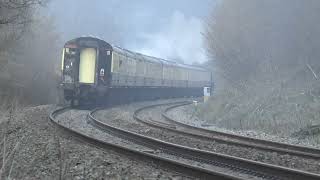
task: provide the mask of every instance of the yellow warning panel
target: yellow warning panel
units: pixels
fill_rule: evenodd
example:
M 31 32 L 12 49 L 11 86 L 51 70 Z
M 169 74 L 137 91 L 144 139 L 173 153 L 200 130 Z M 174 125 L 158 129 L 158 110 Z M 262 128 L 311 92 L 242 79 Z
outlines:
M 87 48 L 82 50 L 81 49 L 80 56 L 79 75 L 79 82 L 82 83 L 94 83 L 95 77 L 96 56 L 96 49 L 92 48 Z

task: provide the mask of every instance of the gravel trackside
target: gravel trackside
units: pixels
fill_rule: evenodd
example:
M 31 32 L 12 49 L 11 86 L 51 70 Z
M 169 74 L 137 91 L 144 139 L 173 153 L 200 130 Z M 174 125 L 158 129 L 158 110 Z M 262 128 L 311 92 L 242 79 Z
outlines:
M 196 110 L 194 105 L 186 105 L 188 106 L 184 106 L 172 109 L 167 114 L 174 119 L 180 122 L 198 127 L 200 127 L 217 131 L 240 135 L 255 138 L 267 140 L 277 142 L 286 143 L 296 145 L 305 146 L 309 147 L 320 148 L 320 143 L 318 142 L 311 138 L 313 137 L 307 138 L 302 138 L 304 139 L 297 137 L 279 136 L 272 134 L 268 134 L 266 133 L 253 130 L 233 130 L 215 126 L 214 124 L 208 124 L 204 120 L 200 119 L 196 116 L 194 112 Z
M 9 114 L 1 117 L 5 119 L 0 124 L 0 166 L 2 173 L 1 179 L 98 179 L 104 179 L 127 180 L 132 179 L 167 180 L 190 179 L 174 172 L 157 167 L 154 163 L 137 159 L 120 154 L 111 150 L 101 150 L 86 144 L 79 142 L 71 137 L 61 136 L 57 132 L 49 123 L 48 118 L 48 114 L 57 107 L 53 105 L 47 105 L 43 106 L 31 107 L 19 110 L 13 114 L 7 128 L 7 123 L 4 123 L 9 119 Z M 4 147 L 6 156 L 5 161 L 3 161 Z
M 119 127 L 138 133 L 160 139 L 165 141 L 190 147 L 230 155 L 261 162 L 283 166 L 291 168 L 303 170 L 315 173 L 319 173 L 320 169 L 320 164 L 317 160 L 292 156 L 285 154 L 279 154 L 275 152 L 268 152 L 266 151 L 229 145 L 213 141 L 202 140 L 195 138 L 188 137 L 175 133 L 171 132 L 167 130 L 162 130 L 145 125 L 140 123 L 133 119 L 132 115 L 136 109 L 144 105 L 138 103 L 136 104 L 127 105 L 123 106 L 119 106 L 109 109 L 97 111 L 94 116 L 98 119 L 108 124 Z M 160 106 L 152 109 L 147 109 L 140 112 L 138 116 L 147 119 L 152 119 L 161 122 L 161 113 L 165 108 Z M 157 104 L 164 103 L 166 102 L 155 102 L 151 104 Z M 176 115 L 178 116 L 182 116 L 182 113 Z

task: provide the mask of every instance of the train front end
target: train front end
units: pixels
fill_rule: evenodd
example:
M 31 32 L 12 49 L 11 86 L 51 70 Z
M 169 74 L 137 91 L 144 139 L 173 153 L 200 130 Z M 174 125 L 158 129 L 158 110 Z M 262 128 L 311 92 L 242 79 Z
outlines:
M 71 104 L 80 104 L 93 103 L 99 99 L 107 93 L 109 80 L 108 79 L 110 73 L 111 55 L 112 47 L 104 41 L 95 38 L 87 37 L 82 37 L 70 41 L 65 44 L 63 49 L 62 56 L 62 71 L 61 84 L 63 91 L 64 95 L 64 99 L 71 102 Z

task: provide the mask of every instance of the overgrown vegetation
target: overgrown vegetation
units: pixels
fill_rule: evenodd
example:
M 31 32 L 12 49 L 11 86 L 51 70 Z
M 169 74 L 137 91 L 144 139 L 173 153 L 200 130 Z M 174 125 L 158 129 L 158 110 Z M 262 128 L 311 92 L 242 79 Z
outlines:
M 59 51 L 57 46 L 59 38 L 54 29 L 54 25 L 52 20 L 41 12 L 41 8 L 46 4 L 47 0 L 0 0 L 0 98 L 1 104 L 10 104 L 12 97 L 17 97 L 20 102 L 27 104 L 42 104 L 55 102 L 56 92 L 56 87 L 58 75 Z
M 209 122 L 215 123 L 219 126 L 233 129 L 254 130 L 264 131 L 268 133 L 289 135 L 303 128 L 320 123 L 320 84 L 319 80 L 320 72 L 320 35 L 320 25 L 316 22 L 320 17 L 320 1 L 314 0 L 303 1 L 299 0 L 247 0 L 243 1 L 233 0 L 220 1 L 207 21 L 207 28 L 205 34 L 205 40 L 208 54 L 212 60 L 216 85 L 214 95 L 209 102 L 202 107 L 200 115 Z

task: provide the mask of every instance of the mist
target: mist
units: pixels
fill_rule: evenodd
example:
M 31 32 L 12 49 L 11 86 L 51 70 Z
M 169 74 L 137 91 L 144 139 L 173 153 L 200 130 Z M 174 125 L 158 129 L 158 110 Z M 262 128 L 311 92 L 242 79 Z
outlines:
M 319 124 L 320 94 L 319 74 L 320 70 L 319 35 L 320 27 L 317 22 L 320 16 L 319 10 L 320 6 L 320 1 L 316 0 L 305 1 L 301 0 L 247 0 L 243 1 L 235 0 L 226 0 L 220 2 L 208 18 L 208 25 L 206 33 L 207 52 L 211 60 L 215 85 L 215 95 L 202 113 L 209 122 L 219 124 L 225 128 L 236 129 L 252 129 L 274 134 L 290 135 L 315 124 Z
M 131 50 L 149 55 L 181 62 L 190 63 L 196 62 L 201 63 L 206 61 L 203 45 L 201 32 L 203 32 L 203 20 L 208 14 L 211 8 L 214 4 L 214 0 L 204 0 L 200 2 L 195 0 L 191 0 L 187 3 L 181 0 L 171 1 L 167 0 L 161 1 L 146 1 L 148 0 L 134 1 L 127 0 L 119 1 L 104 1 L 100 0 L 88 1 L 82 1 L 72 0 L 68 1 L 56 0 L 49 5 L 49 14 L 54 17 L 57 25 L 57 29 L 60 33 L 65 41 L 78 36 L 87 35 L 97 36 L 111 43 L 122 47 Z
M 145 40 L 143 44 L 136 43 L 131 46 L 139 52 L 145 54 L 149 54 L 157 57 L 161 57 L 182 62 L 192 63 L 193 62 L 202 62 L 206 61 L 206 57 L 205 57 L 203 52 L 201 32 L 203 31 L 202 27 L 202 23 L 199 19 L 194 17 L 188 18 L 183 13 L 179 11 L 175 11 L 170 19 L 168 25 L 161 27 L 160 31 L 155 33 L 144 33 L 144 32 L 140 34 L 141 38 Z
M 0 29 L 0 101 L 10 101 L 13 96 L 25 103 L 39 104 L 56 103 L 58 95 L 57 86 L 60 75 L 61 55 L 61 50 L 65 42 L 76 37 L 89 35 L 98 37 L 112 44 L 134 51 L 166 59 L 187 63 L 201 63 L 206 61 L 202 39 L 204 20 L 208 15 L 215 0 L 205 0 L 200 2 L 193 0 L 186 2 L 182 0 L 170 1 L 149 1 L 145 0 L 137 1 L 125 0 L 121 1 L 111 0 L 107 1 L 99 0 L 88 1 L 80 0 L 27 0 L 28 4 L 23 7 L 16 7 L 15 1 L 0 1 L 1 7 L 14 7 L 12 8 L 3 8 L 1 12 Z

